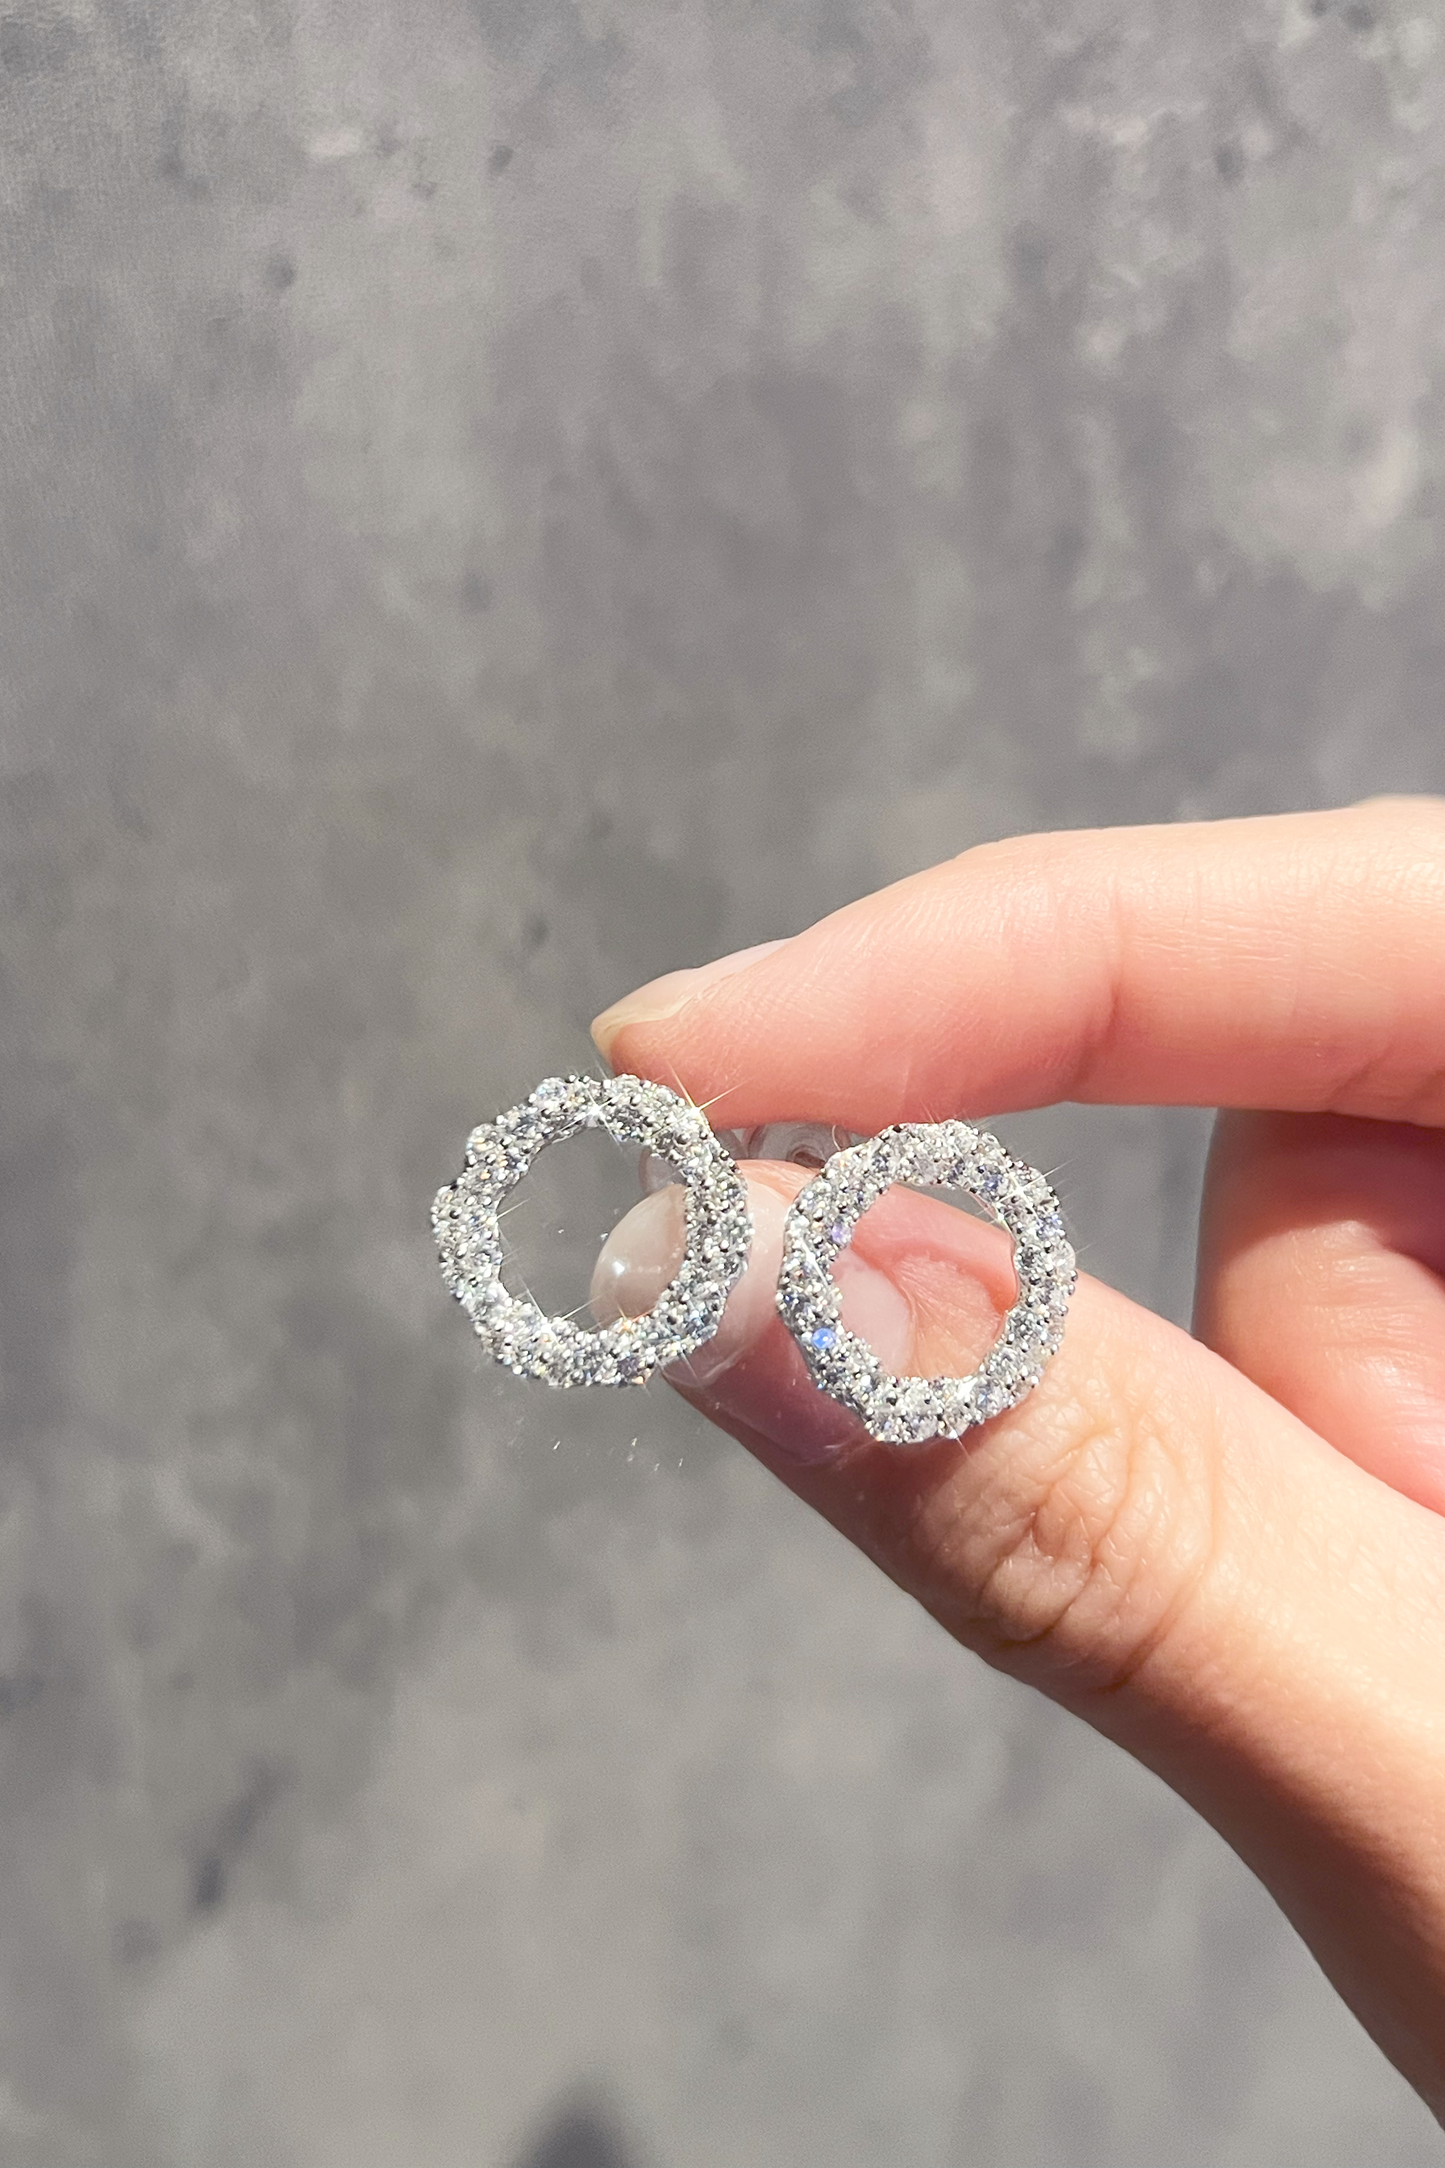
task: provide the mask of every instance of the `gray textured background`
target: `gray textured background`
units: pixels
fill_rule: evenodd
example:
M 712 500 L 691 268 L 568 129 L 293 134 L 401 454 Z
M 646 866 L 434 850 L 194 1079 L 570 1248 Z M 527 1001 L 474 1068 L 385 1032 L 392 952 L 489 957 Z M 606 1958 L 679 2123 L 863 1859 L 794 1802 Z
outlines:
M 1440 2142 L 1240 1866 L 1145 1774 L 961 1654 L 799 1506 L 662 1394 L 557 1399 L 484 1370 L 434 1274 L 424 1215 L 471 1122 L 587 1052 L 586 1017 L 647 974 L 775 933 L 974 840 L 1019 828 L 1297 806 L 1444 783 L 1441 485 L 1445 462 L 1445 41 L 1435 0 L 160 0 L 15 0 L 0 20 L 0 679 L 4 695 L 0 1584 L 0 2161 L 39 2168 L 1352 2168 L 1438 2161 Z M 1007 1131 L 1055 1165 L 1091 1267 L 1183 1315 L 1204 1117 L 1062 1111 Z M 578 1287 L 611 1194 L 583 1149 L 564 1252 Z

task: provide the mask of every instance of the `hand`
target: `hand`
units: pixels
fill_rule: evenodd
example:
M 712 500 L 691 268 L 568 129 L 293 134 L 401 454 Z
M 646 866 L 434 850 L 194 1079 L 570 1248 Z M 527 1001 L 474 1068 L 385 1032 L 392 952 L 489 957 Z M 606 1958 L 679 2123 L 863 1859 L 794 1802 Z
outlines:
M 1093 1281 L 1080 1280 L 1061 1352 L 1023 1405 L 962 1440 L 901 1452 L 877 1445 L 813 1386 L 773 1307 L 782 1214 L 806 1174 L 776 1163 L 748 1168 L 755 1246 L 717 1337 L 674 1382 L 835 1523 L 967 1646 L 1051 1695 L 1141 1758 L 1202 1812 L 1267 1884 L 1383 2050 L 1445 2120 L 1445 802 L 1422 799 L 1276 819 L 1022 838 L 984 847 L 846 908 L 791 940 L 655 983 L 597 1020 L 597 1044 L 616 1067 L 682 1086 L 722 1125 L 809 1118 L 859 1129 L 1072 1100 L 1219 1105 L 1207 1177 L 1194 1338 Z M 845 1317 L 895 1370 L 954 1372 L 976 1361 L 1013 1293 L 1003 1234 L 936 1200 L 895 1190 L 866 1218 L 840 1263 Z M 681 1252 L 677 1191 L 650 1196 L 622 1222 L 599 1261 L 595 1300 L 608 1313 L 646 1308 Z

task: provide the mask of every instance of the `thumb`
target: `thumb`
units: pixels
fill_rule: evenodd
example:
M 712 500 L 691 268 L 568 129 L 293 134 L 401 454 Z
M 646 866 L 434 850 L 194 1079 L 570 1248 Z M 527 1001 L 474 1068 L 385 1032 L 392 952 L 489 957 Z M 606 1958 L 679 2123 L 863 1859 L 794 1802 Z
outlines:
M 1059 1353 L 1025 1402 L 963 1439 L 901 1450 L 873 1443 L 845 1410 L 817 1391 L 773 1304 L 785 1211 L 807 1175 L 788 1166 L 747 1167 L 755 1240 L 716 1337 L 669 1380 L 811 1502 L 970 1649 L 1047 1692 L 1144 1760 L 1205 1813 L 1270 1886 L 1365 2024 L 1440 2113 L 1445 2104 L 1445 1858 L 1437 1833 L 1445 1783 L 1445 1697 L 1438 1658 L 1445 1629 L 1445 1522 L 1366 1475 L 1211 1351 L 1095 1280 L 1080 1279 Z M 862 1220 L 838 1265 L 844 1318 L 895 1371 L 940 1374 L 973 1367 L 1013 1297 L 1008 1237 L 938 1200 L 894 1189 Z M 659 1192 L 622 1220 L 597 1261 L 593 1306 L 606 1316 L 648 1308 L 682 1254 L 681 1192 Z

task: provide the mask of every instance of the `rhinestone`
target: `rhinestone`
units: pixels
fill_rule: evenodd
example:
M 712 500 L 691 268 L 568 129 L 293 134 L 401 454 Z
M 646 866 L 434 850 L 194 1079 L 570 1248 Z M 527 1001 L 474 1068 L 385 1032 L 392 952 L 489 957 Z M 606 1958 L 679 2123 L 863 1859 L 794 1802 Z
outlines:
M 1042 1174 L 1009 1156 L 996 1138 L 962 1123 L 895 1125 L 864 1143 L 839 1152 L 794 1200 L 786 1219 L 776 1304 L 817 1385 L 852 1410 L 874 1438 L 906 1446 L 940 1435 L 956 1437 L 1017 1403 L 1039 1381 L 1044 1363 L 1056 1352 L 1077 1271 L 1055 1195 Z M 840 1321 L 841 1291 L 829 1267 L 857 1219 L 889 1187 L 901 1181 L 963 1189 L 990 1209 L 1013 1238 L 1018 1293 L 992 1349 L 974 1373 L 966 1377 L 897 1378 L 884 1370 L 872 1350 Z
M 435 1198 L 432 1215 L 444 1280 L 493 1357 L 516 1373 L 562 1387 L 589 1384 L 643 1384 L 658 1369 L 681 1360 L 716 1332 L 728 1294 L 744 1269 L 752 1232 L 744 1181 L 703 1116 L 666 1087 L 628 1076 L 607 1079 L 573 1076 L 546 1079 L 522 1102 L 471 1132 L 465 1172 Z M 590 1331 L 565 1317 L 546 1318 L 531 1298 L 514 1296 L 502 1281 L 503 1248 L 498 1208 L 544 1146 L 594 1126 L 605 1128 L 620 1144 L 637 1145 L 677 1166 L 687 1185 L 686 1252 L 678 1272 L 649 1315 Z

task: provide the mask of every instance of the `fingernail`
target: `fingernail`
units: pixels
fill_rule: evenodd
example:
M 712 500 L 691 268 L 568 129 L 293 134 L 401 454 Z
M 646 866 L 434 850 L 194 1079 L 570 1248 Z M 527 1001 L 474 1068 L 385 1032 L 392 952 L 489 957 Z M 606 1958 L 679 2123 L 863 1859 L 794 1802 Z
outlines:
M 789 936 L 751 946 L 695 968 L 673 971 L 643 986 L 602 1012 L 591 1025 L 592 1038 L 603 1058 L 610 1060 L 611 1046 L 624 1027 L 639 1023 L 660 1021 L 676 1014 L 685 1004 L 708 987 L 732 975 L 781 947 Z
M 628 1211 L 605 1242 L 593 1268 L 588 1301 L 597 1324 L 605 1326 L 622 1317 L 638 1317 L 650 1310 L 678 1269 L 685 1249 L 685 1189 L 675 1181 L 650 1193 Z

